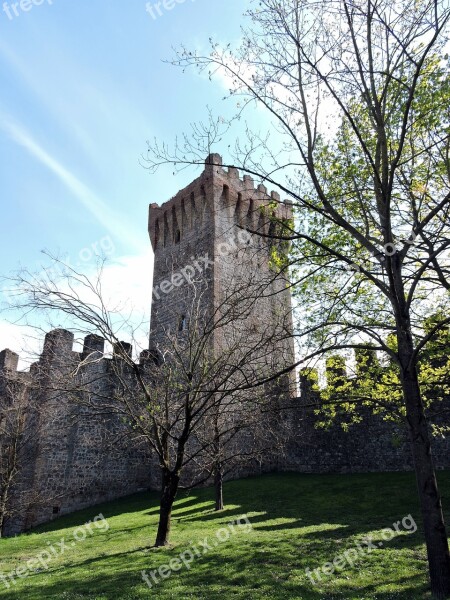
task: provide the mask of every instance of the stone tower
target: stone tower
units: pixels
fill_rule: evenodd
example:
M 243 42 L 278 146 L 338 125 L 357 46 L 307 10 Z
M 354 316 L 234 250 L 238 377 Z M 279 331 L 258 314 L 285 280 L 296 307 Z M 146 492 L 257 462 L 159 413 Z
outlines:
M 198 296 L 200 292 L 205 311 L 215 311 L 233 287 L 253 291 L 255 298 L 248 301 L 254 305 L 237 326 L 251 331 L 270 327 L 276 318 L 284 332 L 273 346 L 274 361 L 279 365 L 292 363 L 294 356 L 292 339 L 288 339 L 292 330 L 292 311 L 290 290 L 286 278 L 276 274 L 271 265 L 271 251 L 273 242 L 262 236 L 276 232 L 277 223 L 292 219 L 292 204 L 282 201 L 276 192 L 268 193 L 264 185 L 255 186 L 252 178 L 246 175 L 241 179 L 237 168 L 223 168 L 221 155 L 212 154 L 206 159 L 204 170 L 199 177 L 161 206 L 151 203 L 149 214 L 149 233 L 155 257 L 151 320 L 150 349 L 157 347 L 168 332 L 182 331 L 187 325 L 186 320 L 193 297 L 193 288 Z M 246 305 L 241 299 L 238 307 Z

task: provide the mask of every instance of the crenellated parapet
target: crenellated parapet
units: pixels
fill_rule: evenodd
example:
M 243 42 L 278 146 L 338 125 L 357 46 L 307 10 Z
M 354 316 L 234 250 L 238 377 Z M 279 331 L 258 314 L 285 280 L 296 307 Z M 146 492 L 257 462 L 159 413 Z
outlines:
M 213 212 L 213 206 L 211 194 L 213 175 L 208 167 L 200 176 L 179 192 L 172 198 L 160 206 L 156 203 L 150 204 L 148 229 L 153 250 L 174 246 L 180 243 L 187 232 L 192 230 L 197 231 L 203 228 L 211 219 Z
M 88 366 L 91 362 L 101 360 L 112 360 L 105 355 L 105 339 L 96 334 L 89 334 L 84 339 L 82 352 L 78 352 L 74 349 L 75 341 L 74 334 L 70 331 L 63 329 L 55 329 L 45 335 L 42 353 L 37 361 L 31 364 L 28 373 L 24 372 L 21 374 L 28 374 L 33 377 L 43 373 L 50 367 L 55 369 L 71 366 L 76 363 L 84 364 Z M 0 375 L 9 376 L 18 372 L 20 355 L 8 349 L 0 351 Z M 113 359 L 128 357 L 132 359 L 133 349 L 132 345 L 124 341 L 119 341 L 113 347 Z M 140 362 L 145 361 L 149 350 L 145 350 L 141 353 Z
M 74 336 L 73 332 L 63 329 L 56 329 L 46 334 L 42 353 L 40 359 L 40 363 L 47 365 L 57 366 L 67 362 L 68 357 L 73 354 Z
M 251 231 L 255 231 L 264 235 L 276 235 L 278 224 L 293 219 L 292 202 L 288 200 L 282 201 L 278 192 L 269 190 L 262 182 L 256 185 L 254 179 L 246 173 L 241 179 L 238 169 L 231 167 L 227 169 L 217 166 L 214 172 L 214 185 L 218 211 L 226 213 L 229 223 Z
M 5 535 L 15 535 L 41 523 L 49 521 L 59 515 L 117 498 L 153 486 L 154 471 L 150 452 L 140 441 L 130 437 L 127 424 L 112 408 L 125 379 L 132 371 L 129 359 L 133 354 L 132 344 L 119 342 L 105 354 L 105 339 L 95 334 L 86 335 L 80 352 L 72 332 L 64 329 L 56 329 L 46 334 L 39 359 L 32 364 L 28 372 L 18 370 L 20 356 L 8 349 L 0 352 L 0 433 L 2 449 L 11 447 L 20 438 L 19 468 L 10 489 Z M 143 370 L 151 356 L 144 351 L 138 363 Z
M 280 222 L 292 219 L 292 203 L 288 201 L 281 202 L 279 194 L 275 191 L 268 192 L 266 186 L 261 183 L 256 186 L 253 178 L 249 175 L 245 175 L 241 178 L 238 169 L 234 167 L 226 168 L 222 166 L 222 157 L 218 154 L 212 154 L 207 157 L 204 170 L 200 176 L 162 205 L 151 203 L 149 213 L 149 233 L 153 249 L 173 247 L 183 242 L 189 232 L 193 230 L 199 232 L 206 228 L 210 228 L 216 214 L 223 213 L 240 227 L 267 234 L 271 225 L 276 227 L 276 221 Z
M 363 377 L 371 369 L 377 369 L 381 366 L 376 350 L 369 348 L 357 348 L 354 352 L 354 361 L 348 362 L 345 357 L 339 354 L 333 354 L 327 357 L 325 364 L 324 383 L 320 384 L 319 370 L 316 368 L 307 368 L 301 369 L 299 375 L 300 391 L 300 395 L 306 397 L 311 397 L 317 394 L 318 388 L 331 386 L 333 388 L 340 388 L 350 381 L 357 382 L 359 377 Z

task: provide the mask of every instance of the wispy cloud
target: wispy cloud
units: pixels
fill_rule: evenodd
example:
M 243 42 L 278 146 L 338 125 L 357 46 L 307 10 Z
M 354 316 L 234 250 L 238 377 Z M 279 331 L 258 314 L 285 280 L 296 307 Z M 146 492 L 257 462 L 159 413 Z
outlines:
M 0 38 L 0 61 L 9 67 L 18 86 L 26 88 L 28 96 L 47 113 L 47 117 L 73 139 L 73 148 L 77 147 L 86 159 L 97 162 L 105 159 L 102 155 L 103 147 L 97 143 L 99 139 L 104 140 L 111 136 L 121 138 L 121 156 L 123 161 L 126 157 L 126 149 L 136 152 L 136 133 L 152 129 L 153 125 L 151 115 L 147 112 L 142 112 L 142 105 L 137 101 L 131 102 L 123 87 L 103 70 L 99 72 L 94 65 L 79 61 L 78 56 L 73 56 L 70 48 L 53 31 L 49 35 L 53 41 L 52 46 L 48 47 L 48 42 L 41 37 L 35 42 L 40 48 L 40 60 L 31 60 L 24 48 L 13 48 L 4 40 Z M 142 142 L 138 134 L 139 153 L 142 149 Z M 61 77 L 64 77 L 64 89 L 60 85 Z M 71 78 L 65 78 L 67 72 L 71 73 Z M 58 47 L 59 52 L 55 53 L 53 47 Z M 73 97 L 77 97 L 77 103 L 73 102 Z M 114 96 L 114 104 L 110 101 Z
M 123 223 L 123 216 L 114 213 L 112 209 L 88 187 L 52 156 L 39 144 L 24 127 L 3 116 L 0 120 L 0 128 L 4 130 L 15 143 L 24 148 L 36 159 L 56 176 L 65 186 L 74 198 L 90 212 L 100 224 L 118 239 L 123 240 L 129 248 L 141 253 L 147 249 L 139 242 L 139 236 Z

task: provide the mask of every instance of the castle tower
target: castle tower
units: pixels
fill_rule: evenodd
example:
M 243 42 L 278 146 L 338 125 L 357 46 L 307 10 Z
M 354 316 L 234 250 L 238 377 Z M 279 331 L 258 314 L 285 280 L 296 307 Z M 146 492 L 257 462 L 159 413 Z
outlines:
M 186 321 L 193 301 L 201 295 L 202 308 L 211 315 L 230 293 L 230 289 L 253 290 L 254 302 L 249 292 L 249 303 L 254 305 L 252 310 L 241 301 L 239 305 L 247 314 L 237 325 L 249 332 L 271 327 L 277 319 L 284 331 L 284 340 L 273 346 L 273 361 L 279 365 L 292 364 L 294 357 L 293 341 L 288 336 L 292 332 L 291 295 L 286 278 L 276 274 L 271 262 L 274 241 L 262 236 L 276 232 L 277 224 L 292 219 L 292 205 L 282 201 L 276 192 L 268 193 L 264 185 L 255 186 L 252 178 L 246 174 L 241 180 L 237 168 L 223 168 L 221 155 L 212 154 L 206 159 L 204 170 L 199 177 L 161 206 L 151 203 L 149 214 L 149 233 L 155 257 L 151 320 L 150 349 L 158 348 L 168 332 L 179 333 L 188 325 Z M 216 347 L 220 347 L 220 340 L 216 339 Z

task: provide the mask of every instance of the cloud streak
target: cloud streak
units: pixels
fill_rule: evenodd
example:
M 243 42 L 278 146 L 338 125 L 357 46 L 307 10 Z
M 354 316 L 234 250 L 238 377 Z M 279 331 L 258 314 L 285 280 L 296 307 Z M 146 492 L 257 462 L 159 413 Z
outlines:
M 88 187 L 52 156 L 33 138 L 31 134 L 18 124 L 6 118 L 0 118 L 0 127 L 16 144 L 24 148 L 32 156 L 58 178 L 77 201 L 93 215 L 95 219 L 117 239 L 121 240 L 131 249 L 139 253 L 145 252 L 147 248 L 139 241 L 139 235 L 124 224 L 123 216 L 114 213 L 112 209 Z

